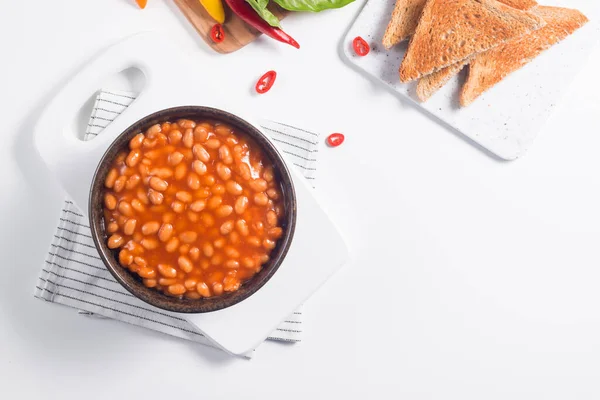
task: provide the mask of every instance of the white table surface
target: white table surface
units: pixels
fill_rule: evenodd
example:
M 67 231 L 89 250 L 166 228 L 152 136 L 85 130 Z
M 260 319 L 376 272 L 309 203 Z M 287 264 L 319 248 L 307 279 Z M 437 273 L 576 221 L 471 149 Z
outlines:
M 301 51 L 263 39 L 234 55 L 222 56 L 212 53 L 168 0 L 152 0 L 145 11 L 136 10 L 132 0 L 82 1 L 78 0 L 28 1 L 0 0 L 0 130 L 4 144 L 0 149 L 0 259 L 4 274 L 0 282 L 0 381 L 6 398 L 82 399 L 130 398 L 285 399 L 327 398 L 486 399 L 597 399 L 600 395 L 600 253 L 597 246 L 600 240 L 600 122 L 600 52 L 598 48 L 528 155 L 514 163 L 499 162 L 463 140 L 343 64 L 339 56 L 340 40 L 363 2 L 330 13 L 292 16 L 283 25 L 302 45 Z M 352 248 L 351 262 L 306 304 L 303 343 L 293 347 L 270 342 L 260 347 L 253 361 L 234 359 L 218 351 L 120 323 L 81 317 L 76 311 L 33 299 L 33 289 L 64 197 L 33 152 L 30 129 L 45 102 L 82 62 L 117 39 L 137 31 L 156 29 L 186 48 L 198 62 L 198 73 L 220 80 L 224 91 L 247 100 L 249 109 L 326 132 L 344 131 L 347 143 L 335 150 L 322 148 L 318 188 Z M 276 69 L 280 74 L 273 92 L 259 97 L 251 94 L 254 81 L 267 69 Z

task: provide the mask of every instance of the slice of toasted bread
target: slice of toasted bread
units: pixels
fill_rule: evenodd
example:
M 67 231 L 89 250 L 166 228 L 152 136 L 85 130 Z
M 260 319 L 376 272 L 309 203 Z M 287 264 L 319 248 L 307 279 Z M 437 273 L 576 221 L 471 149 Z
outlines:
M 416 91 L 418 99 L 423 102 L 427 100 L 437 91 L 449 81 L 452 77 L 460 72 L 466 65 L 470 63 L 471 58 L 466 58 L 466 59 L 447 67 L 419 79 Z
M 385 48 L 389 49 L 413 35 L 418 24 L 421 14 L 426 3 L 426 0 L 397 0 L 388 25 L 383 38 L 382 43 Z M 524 10 L 529 10 L 538 4 L 533 0 L 498 0 L 503 3 L 517 9 Z
M 416 31 L 410 42 L 409 47 L 399 70 L 401 82 L 408 82 L 429 74 L 458 62 L 470 56 L 498 46 L 512 39 L 523 35 L 542 27 L 546 23 L 538 16 L 512 8 L 495 0 L 428 0 L 423 11 Z
M 442 87 L 455 75 L 462 71 L 465 65 L 469 64 L 472 58 L 468 58 L 455 64 L 435 72 L 420 79 L 417 86 L 416 93 L 419 100 L 423 102 L 427 100 L 437 91 Z M 498 0 L 503 3 L 517 9 L 524 10 L 529 10 L 538 4 L 534 0 Z
M 414 33 L 418 24 L 419 19 L 424 7 L 426 0 L 397 0 L 395 7 L 392 13 L 391 18 L 384 35 L 382 42 L 383 45 L 387 50 L 406 39 Z
M 463 87 L 460 98 L 461 105 L 466 106 L 470 104 L 484 92 L 492 87 L 511 73 L 519 69 L 532 60 L 545 50 L 568 36 L 589 21 L 580 11 L 565 8 L 538 6 L 533 12 L 545 20 L 548 24 L 541 29 L 521 38 L 516 39 L 489 51 L 476 56 L 471 63 L 467 80 Z

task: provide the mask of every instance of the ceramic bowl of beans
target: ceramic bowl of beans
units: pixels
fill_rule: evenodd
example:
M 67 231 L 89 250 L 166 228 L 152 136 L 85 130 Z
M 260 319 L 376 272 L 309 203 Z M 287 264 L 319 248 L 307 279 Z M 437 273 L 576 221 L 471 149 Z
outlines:
M 89 205 L 92 236 L 101 257 L 110 273 L 132 294 L 151 305 L 174 312 L 199 313 L 219 310 L 243 301 L 262 287 L 276 272 L 285 257 L 293 238 L 296 218 L 296 198 L 292 180 L 286 165 L 278 151 L 262 132 L 246 121 L 225 111 L 201 106 L 187 106 L 163 110 L 146 117 L 131 126 L 117 138 L 102 157 L 93 179 Z

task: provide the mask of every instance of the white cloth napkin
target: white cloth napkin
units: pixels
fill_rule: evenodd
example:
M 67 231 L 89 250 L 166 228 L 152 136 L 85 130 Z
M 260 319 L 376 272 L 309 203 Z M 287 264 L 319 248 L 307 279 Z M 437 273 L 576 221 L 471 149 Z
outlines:
M 133 324 L 203 344 L 213 346 L 198 330 L 181 316 L 154 307 L 139 300 L 123 288 L 106 269 L 97 252 L 91 237 L 88 221 L 70 200 L 66 199 L 43 267 L 35 289 L 35 297 L 47 301 L 61 304 L 78 309 L 83 314 L 109 318 Z M 261 126 L 295 167 L 300 169 L 305 178 L 314 186 L 318 150 L 319 134 L 274 121 L 261 121 Z M 103 90 L 98 94 L 84 140 L 92 140 L 96 136 L 135 100 L 135 93 Z M 302 330 L 302 311 L 298 310 L 290 315 L 267 339 L 289 342 L 300 342 Z

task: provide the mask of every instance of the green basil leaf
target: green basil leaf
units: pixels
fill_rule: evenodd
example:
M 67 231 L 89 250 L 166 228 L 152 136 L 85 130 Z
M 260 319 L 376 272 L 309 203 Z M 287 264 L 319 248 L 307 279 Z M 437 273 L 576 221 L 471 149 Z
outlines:
M 271 26 L 281 28 L 280 22 L 277 17 L 268 10 L 267 6 L 270 0 L 246 0 L 259 15 L 265 21 Z
M 341 8 L 354 1 L 355 0 L 272 0 L 274 1 L 283 8 L 292 11 L 308 11 L 317 12 L 322 11 L 328 9 Z

